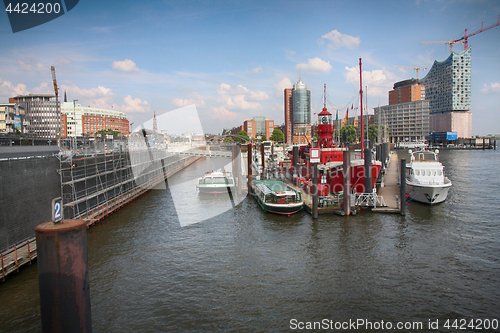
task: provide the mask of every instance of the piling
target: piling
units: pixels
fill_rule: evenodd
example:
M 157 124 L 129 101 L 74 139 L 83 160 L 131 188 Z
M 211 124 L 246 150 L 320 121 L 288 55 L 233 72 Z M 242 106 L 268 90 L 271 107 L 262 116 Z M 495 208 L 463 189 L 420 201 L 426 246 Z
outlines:
M 318 207 L 319 203 L 318 192 L 318 167 L 317 163 L 313 163 L 313 171 L 312 175 L 313 179 L 312 186 L 312 213 L 313 219 L 317 219 L 318 217 Z
M 372 154 L 370 149 L 365 147 L 364 151 L 364 155 L 365 181 L 365 189 L 364 193 L 371 193 L 372 191 Z
M 400 190 L 401 188 L 400 195 L 400 206 L 401 216 L 405 216 L 406 196 L 406 159 L 401 159 L 400 170 Z
M 252 177 L 252 145 L 251 143 L 247 145 L 247 155 L 248 175 L 247 186 L 248 188 L 248 194 L 252 194 L 252 182 L 253 184 Z
M 298 161 L 298 151 L 299 147 L 297 146 L 293 146 L 293 151 L 292 149 L 293 157 L 293 169 L 292 174 L 294 178 L 298 175 L 297 169 Z
M 46 333 L 51 332 L 92 332 L 89 275 L 87 253 L 87 233 L 85 220 L 64 220 L 60 223 L 46 222 L 35 227 L 38 256 L 38 265 L 39 285 L 42 332 Z
M 234 158 L 232 159 L 236 161 L 236 168 L 235 166 L 236 173 L 235 178 L 238 184 L 237 189 L 238 196 L 242 194 L 242 186 L 241 167 L 241 144 L 239 143 L 235 146 L 235 150 L 236 154 L 232 157 Z
M 351 174 L 350 169 L 350 154 L 349 147 L 345 152 L 344 150 L 343 159 L 343 207 L 344 215 L 348 216 L 349 214 L 350 216 L 350 209 L 351 205 L 350 201 L 351 197 L 351 193 L 350 174 Z
M 261 141 L 260 147 L 261 159 L 262 172 L 261 175 L 261 179 L 265 179 L 265 158 L 264 145 Z

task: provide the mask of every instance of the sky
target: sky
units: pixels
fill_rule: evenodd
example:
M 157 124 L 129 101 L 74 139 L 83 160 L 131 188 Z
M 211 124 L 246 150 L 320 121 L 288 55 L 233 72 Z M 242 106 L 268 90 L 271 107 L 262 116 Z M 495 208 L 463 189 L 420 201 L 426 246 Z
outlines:
M 359 58 L 362 59 L 363 87 L 369 114 L 376 107 L 388 104 L 388 93 L 396 82 L 417 76 L 415 70 L 396 68 L 392 66 L 409 66 L 428 68 L 419 72 L 420 79 L 425 76 L 435 60 L 443 61 L 450 55 L 450 46 L 445 44 L 421 44 L 421 42 L 454 40 L 463 37 L 465 28 L 470 33 L 497 23 L 500 13 L 500 1 L 495 0 L 321 1 L 237 1 L 97 1 L 80 0 L 76 7 L 58 18 L 39 26 L 13 34 L 5 11 L 0 16 L 0 103 L 7 102 L 9 97 L 29 93 L 54 93 L 49 66 L 55 66 L 61 97 L 66 91 L 68 101 L 77 100 L 81 105 L 123 111 L 136 126 L 150 121 L 155 111 L 157 115 L 195 105 L 204 133 L 220 133 L 225 128 L 232 128 L 255 116 L 265 116 L 279 124 L 284 123 L 283 89 L 292 87 L 301 78 L 311 92 L 311 106 L 314 120 L 323 107 L 323 88 L 326 83 L 327 107 L 331 113 L 343 117 L 348 107 L 355 106 L 348 116 L 359 115 L 355 110 L 359 103 Z M 500 25 L 468 39 L 472 54 L 472 135 L 500 134 Z M 187 130 L 181 122 L 170 131 L 181 133 Z M 463 45 L 455 44 L 454 51 L 463 52 Z

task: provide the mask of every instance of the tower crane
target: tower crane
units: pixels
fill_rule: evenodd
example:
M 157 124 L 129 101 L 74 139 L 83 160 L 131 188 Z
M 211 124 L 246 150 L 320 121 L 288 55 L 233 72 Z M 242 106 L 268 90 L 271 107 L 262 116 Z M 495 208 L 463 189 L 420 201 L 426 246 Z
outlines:
M 56 101 L 56 111 L 59 115 L 59 111 L 58 92 L 58 88 L 56 79 L 55 68 L 54 66 L 51 66 L 51 71 L 54 89 L 55 93 Z M 57 135 L 60 139 L 62 135 L 62 129 L 63 128 L 59 127 L 59 133 L 57 133 Z M 57 141 L 59 141 L 58 139 Z
M 422 42 L 419 44 L 449 44 L 450 46 L 450 53 L 454 52 L 453 51 L 453 44 L 457 43 L 464 44 L 464 50 L 466 50 L 469 46 L 468 42 L 468 38 L 485 31 L 500 25 L 500 14 L 497 21 L 497 23 L 492 25 L 485 28 L 484 27 L 484 22 L 481 23 L 481 29 L 477 31 L 470 34 L 468 34 L 468 30 L 466 28 L 465 30 L 464 37 L 455 40 L 442 42 Z
M 391 66 L 397 68 L 402 68 L 415 69 L 416 71 L 416 77 L 418 81 L 419 78 L 419 70 L 426 70 L 427 68 L 418 67 L 406 66 Z

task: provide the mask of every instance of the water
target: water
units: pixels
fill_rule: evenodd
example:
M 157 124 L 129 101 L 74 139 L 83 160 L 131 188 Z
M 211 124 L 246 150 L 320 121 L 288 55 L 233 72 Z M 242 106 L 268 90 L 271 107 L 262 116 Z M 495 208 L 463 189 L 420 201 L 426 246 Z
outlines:
M 432 207 L 414 202 L 408 204 L 406 217 L 365 212 L 357 216 L 345 217 L 326 215 L 315 221 L 305 212 L 285 217 L 264 213 L 253 198 L 246 198 L 236 207 L 202 222 L 181 228 L 178 216 L 189 213 L 196 217 L 209 215 L 209 207 L 223 211 L 228 203 L 224 198 L 199 197 L 189 185 L 182 191 L 152 191 L 88 230 L 89 261 L 91 281 L 92 320 L 94 332 L 268 332 L 289 331 L 296 323 L 329 320 L 336 322 L 363 319 L 373 322 L 399 322 L 422 323 L 422 329 L 398 331 L 451 332 L 443 326 L 447 319 L 500 319 L 500 190 L 500 151 L 448 151 L 439 153 L 446 172 L 453 183 L 447 202 Z M 38 285 L 36 264 L 8 277 L 7 283 L 0 284 L 0 332 L 40 332 Z M 228 161 L 213 159 L 197 163 L 177 176 L 169 185 L 190 184 L 205 171 L 218 168 Z M 428 329 L 429 320 L 439 322 L 439 330 Z M 398 330 L 381 329 L 375 331 L 394 332 Z

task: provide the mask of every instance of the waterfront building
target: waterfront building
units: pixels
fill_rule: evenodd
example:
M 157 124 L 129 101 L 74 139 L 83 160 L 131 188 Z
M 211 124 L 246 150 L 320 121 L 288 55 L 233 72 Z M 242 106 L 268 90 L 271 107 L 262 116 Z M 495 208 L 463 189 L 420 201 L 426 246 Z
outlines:
M 51 99 L 56 95 L 44 94 L 30 94 L 26 95 L 19 95 L 9 99 L 9 103 L 16 103 L 25 110 L 25 117 L 27 124 L 27 133 L 42 138 L 59 138 L 61 135 L 61 120 L 60 111 L 56 101 Z
M 418 79 L 410 79 L 395 83 L 392 90 L 389 93 L 389 105 L 391 105 L 410 102 L 420 100 L 425 100 L 425 86 L 420 84 Z
M 84 107 L 80 104 L 73 102 L 63 102 L 61 105 L 61 113 L 62 135 L 63 138 L 70 137 L 82 137 L 84 134 L 93 137 L 97 131 L 104 130 L 111 130 L 120 132 L 125 136 L 129 136 L 129 122 L 125 113 L 120 111 L 88 107 Z
M 13 135 L 17 133 L 22 134 L 27 133 L 27 127 L 29 123 L 25 118 L 25 111 L 23 107 L 17 103 L 4 103 L 0 105 L 0 133 L 4 134 Z
M 430 101 L 426 100 L 416 100 L 409 102 L 390 105 L 374 108 L 374 120 L 376 124 L 380 124 L 387 127 L 389 130 L 389 141 L 393 143 L 408 141 L 417 141 L 424 140 L 429 134 L 429 123 Z
M 260 138 L 265 135 L 268 140 L 272 134 L 275 128 L 275 124 L 274 120 L 268 120 L 263 116 L 255 116 L 252 120 L 248 120 L 244 121 L 242 128 L 248 135 L 250 139 Z
M 458 138 L 471 137 L 472 133 L 472 113 L 470 112 L 471 94 L 471 49 L 470 48 L 460 53 L 453 52 L 445 61 L 435 61 L 429 72 L 420 82 L 425 87 L 425 99 L 430 100 L 430 132 L 458 132 Z
M 285 88 L 284 91 L 284 128 L 283 132 L 285 141 L 285 143 L 292 143 L 293 123 L 293 88 Z

